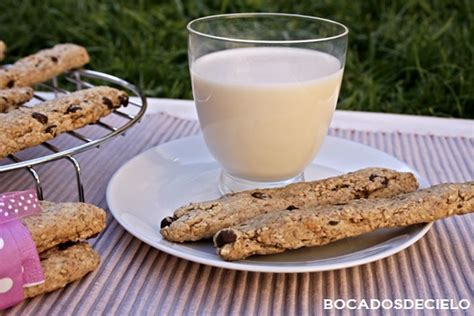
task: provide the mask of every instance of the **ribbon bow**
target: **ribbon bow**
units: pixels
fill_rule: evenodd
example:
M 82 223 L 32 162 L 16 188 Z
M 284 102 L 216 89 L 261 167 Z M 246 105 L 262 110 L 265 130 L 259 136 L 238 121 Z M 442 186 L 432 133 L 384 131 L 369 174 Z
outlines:
M 41 209 L 38 202 L 36 194 L 34 190 L 27 190 L 29 191 L 12 192 L 0 194 L 0 309 L 4 309 L 15 305 L 23 300 L 24 296 L 23 288 L 40 284 L 44 282 L 44 278 L 35 244 L 28 229 L 21 223 L 20 218 L 40 213 Z

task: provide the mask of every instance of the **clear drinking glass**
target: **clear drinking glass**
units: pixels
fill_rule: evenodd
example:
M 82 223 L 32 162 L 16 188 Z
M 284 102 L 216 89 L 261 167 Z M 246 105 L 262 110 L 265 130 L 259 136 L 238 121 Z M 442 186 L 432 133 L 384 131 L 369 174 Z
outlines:
M 248 189 L 280 186 L 304 180 L 304 169 L 315 157 L 326 135 L 336 104 L 342 79 L 346 53 L 348 29 L 342 24 L 325 19 L 301 15 L 266 13 L 244 13 L 219 15 L 200 18 L 190 22 L 187 27 L 189 33 L 188 44 L 189 62 L 194 97 L 204 138 L 209 150 L 222 167 L 219 187 L 223 194 Z

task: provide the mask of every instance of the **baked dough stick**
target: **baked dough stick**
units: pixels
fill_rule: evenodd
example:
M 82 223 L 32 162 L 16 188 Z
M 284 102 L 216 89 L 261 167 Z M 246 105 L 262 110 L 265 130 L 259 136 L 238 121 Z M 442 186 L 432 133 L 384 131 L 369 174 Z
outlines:
M 23 289 L 26 298 L 30 298 L 36 296 L 59 289 L 65 286 L 69 283 L 80 279 L 90 272 L 96 269 L 100 262 L 100 256 L 86 243 L 78 243 L 68 247 L 66 250 L 61 247 L 56 247 L 44 253 L 40 254 L 41 265 L 45 278 L 45 282 L 39 285 Z
M 32 99 L 34 92 L 32 88 L 28 87 L 21 87 L 23 88 L 0 89 L 0 113 L 6 112 L 12 109 L 14 109 L 27 102 Z
M 0 40 L 0 61 L 2 61 L 3 60 L 5 56 L 6 46 L 4 42 Z
M 60 74 L 72 69 L 79 68 L 89 62 L 89 57 L 85 48 L 74 44 L 60 44 L 48 49 L 40 50 L 39 52 L 21 59 L 16 62 L 10 67 L 6 69 L 0 69 L 0 88 L 6 88 L 30 86 L 49 80 Z
M 315 208 L 288 210 L 265 214 L 237 226 L 219 231 L 214 237 L 214 242 L 219 255 L 226 260 L 239 260 L 257 254 L 269 254 L 280 253 L 290 249 L 323 245 L 348 237 L 360 235 L 381 228 L 397 227 L 429 222 L 450 216 L 466 214 L 474 211 L 474 181 L 463 184 L 443 184 L 415 192 L 397 196 L 391 199 L 355 200 L 344 205 L 326 206 Z
M 78 91 L 62 97 L 41 103 L 31 108 L 21 108 L 4 114 L 0 114 L 0 158 L 29 147 L 35 146 L 53 138 L 57 135 L 64 132 L 73 130 L 84 126 L 90 123 L 94 123 L 117 108 L 128 103 L 128 96 L 125 92 L 112 88 L 102 86 Z
M 416 178 L 410 173 L 403 173 L 381 168 L 368 168 L 339 176 L 311 182 L 303 182 L 289 185 L 282 188 L 246 191 L 228 195 L 217 200 L 200 203 L 193 203 L 176 210 L 173 217 L 165 218 L 161 224 L 161 233 L 166 239 L 177 242 L 192 241 L 212 237 L 218 230 L 235 225 L 262 214 L 292 208 L 314 207 L 314 206 L 343 203 L 353 199 L 368 198 L 390 197 L 400 194 L 415 191 L 418 186 Z
M 93 205 L 84 203 L 56 203 L 45 201 L 39 201 L 42 211 L 40 214 L 26 217 L 21 220 L 26 227 L 30 232 L 39 254 L 46 250 L 67 242 L 78 242 L 94 236 L 100 233 L 105 228 L 105 211 Z

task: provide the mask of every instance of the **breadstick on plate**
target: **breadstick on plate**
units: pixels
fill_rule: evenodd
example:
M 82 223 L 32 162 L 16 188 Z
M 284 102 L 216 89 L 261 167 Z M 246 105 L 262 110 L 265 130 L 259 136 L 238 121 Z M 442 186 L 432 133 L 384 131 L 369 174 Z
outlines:
M 100 208 L 90 204 L 82 203 L 56 203 L 45 201 L 40 201 L 42 211 L 40 214 L 27 217 L 21 219 L 22 222 L 30 232 L 33 240 L 39 253 L 64 243 L 69 242 L 79 242 L 97 235 L 105 228 L 105 211 Z
M 239 225 L 219 231 L 214 237 L 214 243 L 220 256 L 226 260 L 239 260 L 257 254 L 262 255 L 280 253 L 290 249 L 323 245 L 345 238 L 360 235 L 377 229 L 411 225 L 430 222 L 450 216 L 466 214 L 474 211 L 474 181 L 463 184 L 445 184 L 434 186 L 430 188 L 397 196 L 390 199 L 354 200 L 346 204 L 279 211 L 262 215 Z
M 28 87 L 20 87 L 22 88 L 0 89 L 0 114 L 14 109 L 18 107 L 32 99 L 34 92 L 32 88 Z
M 41 103 L 31 108 L 22 108 L 0 115 L 0 159 L 10 154 L 42 143 L 53 138 L 58 134 L 76 129 L 97 121 L 101 118 L 109 114 L 115 109 L 128 104 L 128 95 L 124 92 L 113 88 L 102 86 L 78 91 L 62 97 Z
M 86 243 L 79 243 L 68 246 L 66 249 L 62 246 L 51 249 L 44 253 L 40 254 L 41 265 L 45 278 L 45 282 L 36 286 L 30 287 L 24 289 L 24 294 L 26 298 L 30 298 L 65 287 L 67 284 L 80 279 L 90 272 L 96 269 L 100 263 L 100 256 Z
M 415 191 L 418 187 L 417 181 L 413 174 L 378 168 L 368 168 L 339 176 L 311 182 L 304 182 L 292 184 L 282 188 L 245 191 L 228 195 L 216 200 L 200 203 L 193 203 L 176 210 L 173 217 L 166 217 L 161 224 L 161 234 L 168 240 L 177 242 L 192 241 L 212 237 L 218 230 L 238 224 L 262 214 L 289 209 L 343 203 L 353 199 L 368 198 L 390 197 L 400 194 Z
M 85 48 L 74 44 L 60 44 L 48 49 L 41 50 L 32 55 L 22 58 L 6 69 L 0 69 L 0 88 L 6 88 L 30 86 L 52 79 L 56 76 L 72 69 L 79 68 L 89 62 L 89 57 Z

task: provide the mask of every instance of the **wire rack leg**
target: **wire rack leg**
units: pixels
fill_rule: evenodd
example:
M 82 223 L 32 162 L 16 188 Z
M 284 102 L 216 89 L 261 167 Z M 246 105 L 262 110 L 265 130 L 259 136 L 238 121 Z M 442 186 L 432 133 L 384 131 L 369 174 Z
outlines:
M 75 131 L 70 131 L 69 135 L 79 139 L 86 144 L 79 145 L 75 147 L 62 150 L 51 144 L 47 143 L 43 143 L 44 146 L 54 153 L 53 154 L 29 160 L 22 160 L 12 154 L 7 157 L 15 162 L 14 163 L 5 165 L 0 165 L 0 173 L 23 169 L 27 169 L 34 179 L 37 193 L 39 199 L 43 199 L 43 190 L 41 181 L 39 175 L 33 166 L 65 158 L 69 160 L 73 165 L 75 169 L 79 200 L 83 202 L 85 198 L 84 188 L 81 177 L 81 168 L 79 163 L 72 155 L 82 152 L 93 147 L 98 147 L 107 140 L 117 135 L 122 134 L 135 123 L 140 121 L 146 110 L 147 106 L 146 98 L 138 88 L 124 80 L 111 75 L 89 70 L 77 70 L 67 74 L 64 78 L 75 85 L 77 90 L 94 87 L 92 83 L 82 80 L 82 78 L 97 79 L 120 86 L 132 92 L 134 96 L 139 97 L 140 102 L 129 100 L 129 104 L 133 105 L 141 109 L 137 114 L 128 114 L 119 110 L 115 110 L 114 113 L 129 120 L 118 128 L 101 121 L 96 124 L 111 133 L 96 139 L 92 139 L 81 134 Z M 70 92 L 60 87 L 59 81 L 55 78 L 51 82 L 40 84 L 42 86 L 46 86 L 50 91 L 54 92 L 54 96 L 57 97 L 62 94 L 68 94 Z M 46 97 L 36 94 L 33 96 L 40 101 L 46 101 Z
M 83 85 L 81 81 L 81 77 L 79 73 L 80 72 L 75 71 L 73 74 L 73 77 L 77 80 L 76 83 L 76 89 L 79 90 L 83 89 Z
M 27 169 L 34 179 L 35 181 L 35 185 L 37 193 L 37 196 L 39 200 L 43 200 L 44 199 L 43 195 L 43 191 L 41 181 L 38 173 L 35 169 L 31 167 L 27 167 Z
M 85 202 L 84 187 L 81 178 L 81 168 L 79 162 L 74 157 L 70 156 L 66 157 L 70 160 L 73 165 L 75 169 L 77 186 L 78 188 L 78 193 L 79 201 L 81 202 Z
M 57 77 L 54 77 L 52 80 L 52 84 L 54 88 L 55 88 L 57 89 L 53 89 L 54 95 L 56 99 L 58 96 L 58 92 L 57 87 L 58 89 L 58 81 Z

